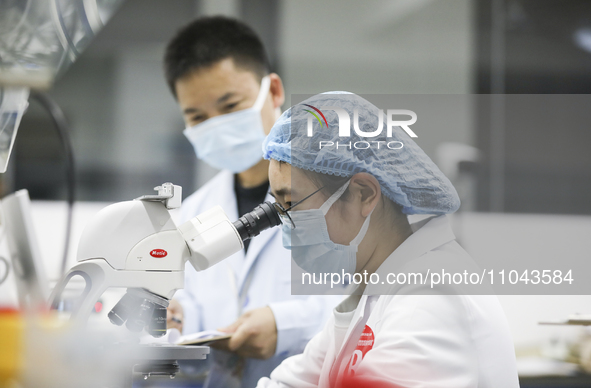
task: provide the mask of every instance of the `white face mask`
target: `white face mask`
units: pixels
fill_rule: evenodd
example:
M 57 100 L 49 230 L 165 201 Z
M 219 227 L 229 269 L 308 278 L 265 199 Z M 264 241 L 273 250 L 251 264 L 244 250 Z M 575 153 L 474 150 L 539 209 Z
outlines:
M 237 173 L 247 170 L 262 159 L 262 144 L 265 137 L 262 120 L 260 112 L 270 89 L 270 79 L 268 75 L 262 79 L 260 90 L 254 105 L 250 108 L 214 117 L 196 125 L 185 129 L 183 133 L 192 144 L 198 158 L 203 160 L 215 168 L 228 170 Z
M 359 245 L 367 233 L 370 221 L 371 213 L 366 218 L 357 236 L 347 245 L 337 244 L 330 239 L 325 216 L 331 207 L 342 195 L 346 191 L 349 181 L 340 188 L 318 209 L 293 211 L 289 212 L 294 228 L 289 220 L 285 220 L 282 226 L 284 247 L 291 250 L 293 259 L 300 268 L 311 273 L 339 273 L 344 272 L 353 275 L 356 269 L 356 255 Z

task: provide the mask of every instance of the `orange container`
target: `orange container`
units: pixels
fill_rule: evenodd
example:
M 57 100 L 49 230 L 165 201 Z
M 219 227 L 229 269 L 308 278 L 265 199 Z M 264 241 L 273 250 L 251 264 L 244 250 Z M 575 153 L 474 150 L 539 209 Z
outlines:
M 24 321 L 22 315 L 16 309 L 0 308 L 0 386 L 6 386 L 9 382 L 18 378 L 22 370 L 23 362 L 24 340 L 23 336 L 24 330 Z

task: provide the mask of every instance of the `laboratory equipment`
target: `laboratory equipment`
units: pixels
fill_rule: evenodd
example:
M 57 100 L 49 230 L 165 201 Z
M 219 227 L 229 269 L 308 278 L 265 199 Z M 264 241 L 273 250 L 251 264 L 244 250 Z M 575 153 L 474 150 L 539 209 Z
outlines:
M 42 258 L 32 220 L 30 199 L 27 190 L 20 190 L 6 197 L 1 201 L 2 215 L 2 223 L 6 232 L 8 249 L 14 275 L 20 308 L 36 308 L 44 306 L 49 295 L 49 285 L 47 275 Z
M 25 110 L 28 105 L 29 89 L 40 90 L 49 89 L 56 78 L 63 73 L 74 62 L 116 11 L 123 0 L 23 0 L 21 1 L 0 1 L 0 172 L 5 172 L 20 121 Z
M 20 122 L 25 111 L 28 106 L 28 100 L 29 92 L 28 88 L 20 87 L 0 87 L 0 173 L 6 172 L 8 163 L 14 143 Z
M 56 78 L 63 74 L 66 70 L 80 55 L 89 43 L 110 19 L 123 0 L 22 0 L 20 1 L 0 1 L 0 173 L 5 172 L 12 148 L 22 116 L 27 107 L 30 90 L 45 90 L 50 88 Z
M 0 1 L 0 85 L 26 86 L 35 89 L 48 89 L 56 77 L 61 74 L 74 62 L 116 11 L 123 0 L 23 0 L 19 1 Z
M 108 316 L 112 323 L 120 326 L 126 321 L 126 327 L 133 331 L 140 331 L 145 328 L 152 336 L 159 336 L 165 333 L 166 308 L 175 291 L 184 287 L 184 268 L 187 260 L 199 271 L 204 270 L 242 249 L 244 240 L 254 237 L 264 230 L 279 225 L 281 220 L 273 204 L 265 202 L 232 223 L 219 205 L 195 217 L 177 228 L 173 221 L 169 210 L 181 207 L 181 187 L 168 182 L 156 188 L 158 195 L 145 195 L 134 200 L 113 204 L 100 211 L 85 229 L 81 237 L 78 250 L 78 263 L 59 281 L 50 298 L 52 308 L 57 309 L 65 287 L 74 276 L 81 276 L 85 281 L 85 287 L 81 295 L 73 305 L 72 318 L 74 322 L 83 323 L 87 320 L 95 303 L 106 289 L 112 287 L 126 287 L 128 291 L 111 311 Z

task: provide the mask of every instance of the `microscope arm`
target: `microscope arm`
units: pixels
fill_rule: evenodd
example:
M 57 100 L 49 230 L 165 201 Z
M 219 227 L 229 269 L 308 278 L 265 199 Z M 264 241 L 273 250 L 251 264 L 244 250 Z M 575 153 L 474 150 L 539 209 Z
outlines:
M 104 259 L 91 259 L 79 263 L 73 267 L 55 287 L 50 298 L 52 302 L 51 309 L 58 309 L 60 299 L 65 287 L 73 276 L 81 276 L 85 281 L 85 287 L 72 310 L 72 321 L 86 322 L 92 312 L 95 303 L 106 290 L 111 287 L 132 288 L 145 288 L 149 284 L 149 291 L 163 296 L 167 299 L 171 299 L 176 289 L 184 288 L 184 271 L 142 271 L 138 270 L 124 271 L 114 269 Z

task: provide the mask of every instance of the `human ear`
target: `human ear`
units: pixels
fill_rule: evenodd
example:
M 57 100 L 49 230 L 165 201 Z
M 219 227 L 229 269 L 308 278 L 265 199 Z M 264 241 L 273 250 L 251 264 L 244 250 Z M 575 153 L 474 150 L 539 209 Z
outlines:
M 281 78 L 275 73 L 269 73 L 270 83 L 270 93 L 273 103 L 273 108 L 277 108 L 282 106 L 285 100 L 285 94 Z
M 358 173 L 352 177 L 349 185 L 349 189 L 354 197 L 359 199 L 361 215 L 366 218 L 376 206 L 381 198 L 381 188 L 379 183 L 373 175 L 366 173 Z

